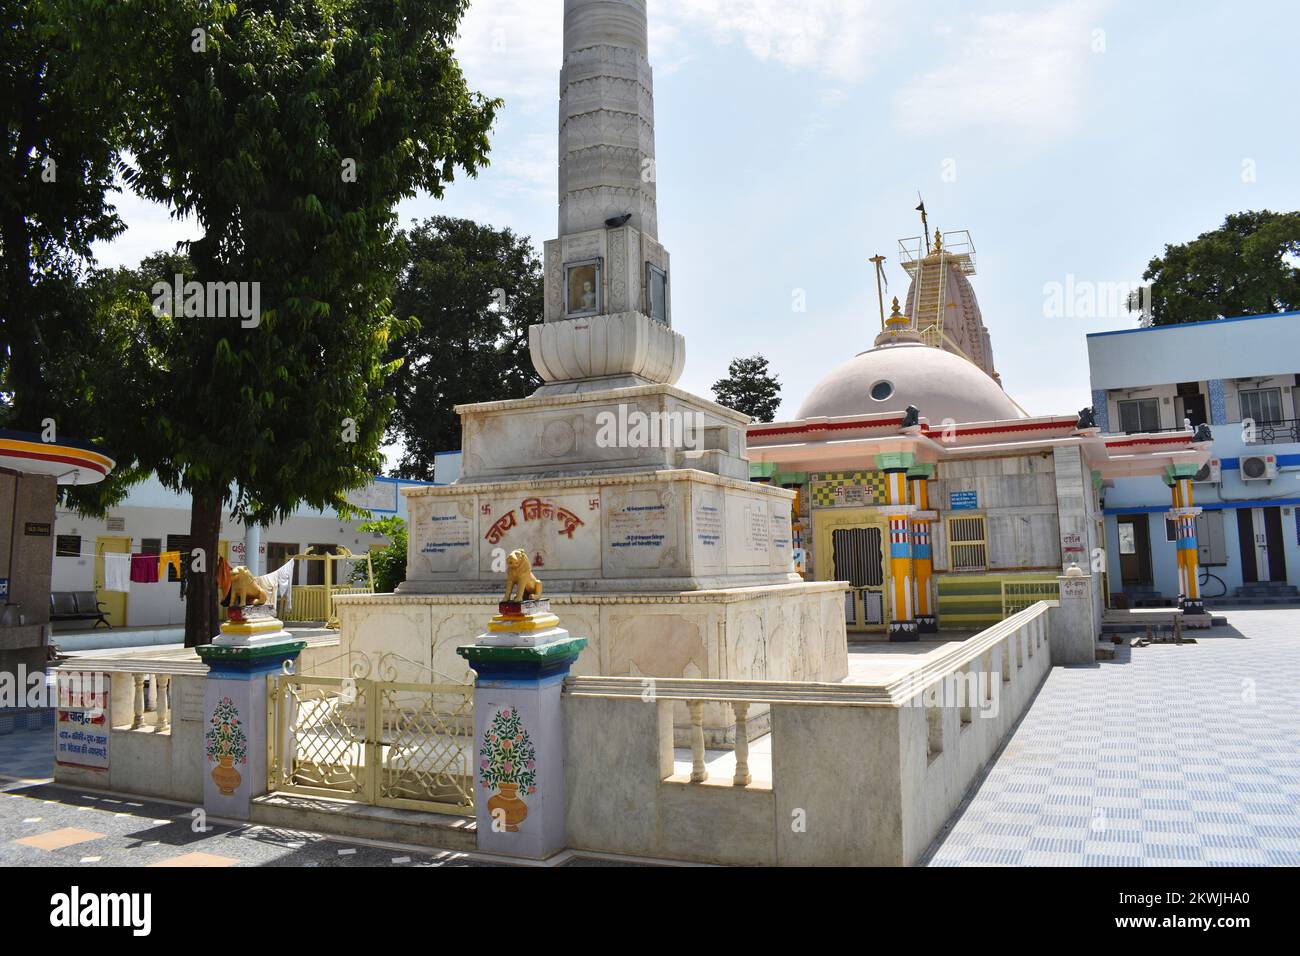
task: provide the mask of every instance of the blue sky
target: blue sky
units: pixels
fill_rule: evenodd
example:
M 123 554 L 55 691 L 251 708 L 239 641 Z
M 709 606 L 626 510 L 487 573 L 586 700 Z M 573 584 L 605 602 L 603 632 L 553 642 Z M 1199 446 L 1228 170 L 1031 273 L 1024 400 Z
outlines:
M 948 0 L 650 0 L 651 60 L 655 74 L 660 239 L 672 253 L 674 326 L 688 339 L 683 387 L 705 395 L 733 357 L 762 352 L 782 380 L 785 418 L 826 371 L 869 345 L 879 323 L 871 254 L 885 254 L 891 294 L 904 295 L 907 278 L 897 264 L 897 239 L 919 235 L 916 192 L 924 196 L 933 227 L 970 230 L 979 255 L 974 283 L 1006 390 L 1033 414 L 1072 412 L 1090 402 L 1084 333 L 1130 326 L 1132 317 L 1096 309 L 1049 317 L 1045 305 L 1049 283 L 1135 283 L 1153 254 L 1214 227 L 1231 211 L 1300 208 L 1300 133 L 1294 79 L 1300 8 L 1295 3 L 1124 2 L 955 3 Z M 456 182 L 441 202 L 420 196 L 402 205 L 402 221 L 442 213 L 510 227 L 540 243 L 556 234 L 556 125 L 562 0 L 475 0 L 457 49 L 472 85 L 507 102 L 493 136 L 492 165 L 476 179 Z M 99 251 L 101 263 L 130 263 L 195 231 L 162 209 L 121 197 L 128 233 Z M 797 289 L 806 297 L 806 312 L 794 311 Z

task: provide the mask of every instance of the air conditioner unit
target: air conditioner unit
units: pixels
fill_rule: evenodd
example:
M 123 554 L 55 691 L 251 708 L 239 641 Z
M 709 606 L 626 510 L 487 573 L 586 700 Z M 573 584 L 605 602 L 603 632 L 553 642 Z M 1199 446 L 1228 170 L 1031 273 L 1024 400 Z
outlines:
M 1221 463 L 1220 459 L 1214 458 L 1207 461 L 1192 478 L 1193 483 L 1221 483 Z
M 1240 472 L 1242 481 L 1261 480 L 1270 480 L 1277 476 L 1278 470 L 1275 456 L 1256 456 L 1242 457 L 1240 461 Z

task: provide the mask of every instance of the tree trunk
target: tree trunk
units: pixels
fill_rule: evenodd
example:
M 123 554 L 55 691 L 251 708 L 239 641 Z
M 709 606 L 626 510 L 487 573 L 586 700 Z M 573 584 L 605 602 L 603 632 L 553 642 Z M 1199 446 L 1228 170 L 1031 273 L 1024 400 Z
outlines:
M 221 622 L 215 575 L 221 524 L 224 507 L 223 496 L 220 491 L 202 489 L 193 491 L 192 498 L 190 537 L 191 554 L 182 555 L 187 582 L 185 626 L 185 647 L 192 647 L 209 643 L 218 633 Z M 194 549 L 200 549 L 202 562 L 193 553 Z

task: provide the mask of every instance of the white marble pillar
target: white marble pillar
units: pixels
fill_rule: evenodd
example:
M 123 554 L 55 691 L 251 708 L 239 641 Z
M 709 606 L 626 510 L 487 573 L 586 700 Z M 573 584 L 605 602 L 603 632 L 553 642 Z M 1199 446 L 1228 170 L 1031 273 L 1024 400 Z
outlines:
M 653 164 L 655 157 L 652 73 L 647 56 L 647 14 L 645 0 L 566 0 L 564 7 L 564 55 L 560 84 L 559 236 L 605 228 L 608 219 L 630 213 L 628 225 L 653 239 L 658 235 Z

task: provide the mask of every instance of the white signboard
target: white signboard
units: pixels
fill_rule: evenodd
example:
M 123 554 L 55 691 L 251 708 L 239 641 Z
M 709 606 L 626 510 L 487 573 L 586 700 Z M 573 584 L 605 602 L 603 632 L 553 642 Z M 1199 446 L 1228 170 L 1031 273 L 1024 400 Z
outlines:
M 725 498 L 722 489 L 701 486 L 691 489 L 692 504 L 691 521 L 691 546 L 694 572 L 698 574 L 723 569 L 725 560 Z
M 472 503 L 468 501 L 424 499 L 417 499 L 410 507 L 412 552 L 415 565 L 411 570 L 438 573 L 455 572 L 463 566 L 472 563 L 477 553 L 476 543 L 477 529 L 472 513 Z
M 346 492 L 346 498 L 350 504 L 374 512 L 396 513 L 398 509 L 398 482 L 390 479 L 376 478 L 366 485 Z
M 181 681 L 173 678 L 173 686 L 180 686 L 180 696 L 178 714 L 181 721 L 199 721 L 204 719 L 205 683 L 200 680 L 189 680 Z
M 59 671 L 58 676 L 58 706 L 56 712 L 55 760 L 57 765 L 102 771 L 109 770 L 109 740 L 110 675 L 102 672 L 82 671 Z

